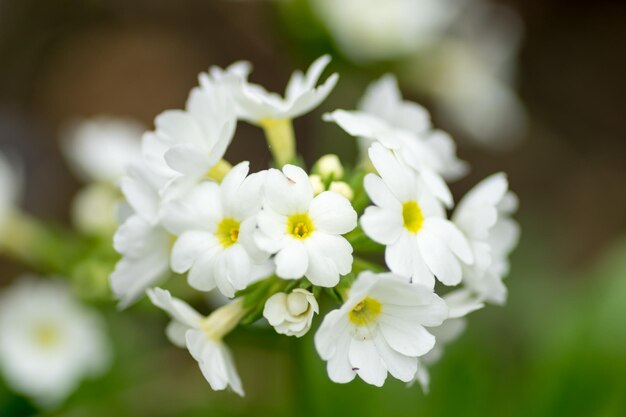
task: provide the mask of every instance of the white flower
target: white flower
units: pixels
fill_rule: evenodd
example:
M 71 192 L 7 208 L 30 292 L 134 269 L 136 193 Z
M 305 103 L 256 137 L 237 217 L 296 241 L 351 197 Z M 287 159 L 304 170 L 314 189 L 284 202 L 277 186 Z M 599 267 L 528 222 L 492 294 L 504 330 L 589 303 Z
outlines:
M 283 279 L 297 279 L 305 276 L 314 285 L 332 287 L 338 283 L 340 275 L 345 275 L 350 272 L 352 264 L 352 247 L 342 235 L 356 228 L 357 215 L 350 203 L 346 198 L 332 191 L 326 191 L 314 197 L 312 187 L 308 176 L 302 169 L 292 165 L 286 165 L 282 171 L 273 169 L 268 172 L 264 189 L 265 195 L 263 209 L 258 217 L 258 231 L 255 238 L 260 248 L 275 254 L 276 274 Z
M 322 85 L 316 86 L 321 74 L 330 61 L 330 57 L 326 55 L 316 60 L 309 68 L 306 75 L 299 71 L 293 73 L 288 83 L 284 97 L 266 90 L 261 86 L 247 81 L 249 66 L 244 63 L 237 63 L 225 71 L 215 68 L 211 70 L 210 74 L 202 74 L 199 79 L 203 88 L 212 88 L 216 85 L 226 85 L 233 94 L 237 104 L 237 112 L 239 118 L 253 124 L 263 124 L 269 120 L 292 119 L 309 112 L 316 107 L 325 99 L 335 86 L 339 76 L 333 73 Z
M 140 139 L 145 129 L 141 124 L 133 120 L 106 116 L 101 116 L 96 118 L 77 121 L 67 127 L 62 133 L 62 148 L 67 159 L 76 173 L 86 182 L 100 182 L 112 184 L 116 184 L 125 173 L 128 165 L 136 161 L 140 155 Z
M 475 259 L 474 265 L 463 267 L 463 279 L 465 287 L 449 295 L 451 302 L 461 313 L 464 306 L 483 301 L 499 304 L 505 303 L 507 290 L 501 279 L 509 272 L 508 256 L 516 245 L 519 237 L 519 225 L 510 217 L 517 207 L 517 200 L 514 194 L 508 190 L 508 183 L 506 177 L 502 172 L 491 176 L 482 181 L 466 194 L 456 208 L 452 220 L 467 237 Z
M 68 162 L 78 176 L 89 184 L 76 195 L 72 204 L 72 219 L 78 229 L 89 234 L 109 234 L 118 226 L 117 211 L 121 198 L 115 187 L 126 172 L 127 167 L 140 159 L 140 141 L 144 128 L 140 123 L 129 119 L 100 116 L 95 118 L 76 121 L 66 127 L 62 133 L 62 148 Z
M 422 58 L 429 62 L 432 74 L 424 74 L 430 81 L 425 86 L 435 98 L 438 114 L 475 142 L 488 146 L 501 147 L 513 144 L 522 138 L 527 126 L 527 115 L 523 103 L 514 91 L 516 62 L 523 29 L 521 19 L 513 10 L 492 2 L 477 2 L 472 7 L 468 7 L 458 25 L 455 36 L 442 40 L 436 53 Z
M 303 289 L 295 289 L 289 294 L 281 292 L 273 295 L 266 301 L 263 312 L 263 315 L 275 329 L 277 333 L 292 336 L 300 337 L 307 333 L 311 326 L 314 314 L 319 314 L 319 307 L 317 301 L 312 293 Z
M 350 290 L 348 298 L 342 307 L 327 314 L 315 336 L 315 344 L 318 352 L 322 359 L 328 361 L 327 368 L 330 379 L 335 382 L 344 383 L 351 381 L 357 375 L 370 384 L 382 387 L 388 372 L 395 378 L 408 382 L 414 378 L 418 364 L 417 358 L 429 352 L 435 346 L 435 337 L 423 326 L 439 326 L 447 317 L 448 310 L 445 302 L 429 288 L 419 284 L 411 284 L 399 276 L 390 273 L 378 274 L 363 272 L 359 276 Z
M 77 229 L 88 234 L 92 234 L 109 236 L 115 231 L 119 224 L 119 220 L 118 211 L 120 207 L 121 197 L 117 189 L 107 184 L 99 183 L 93 183 L 80 189 L 73 199 L 71 210 L 72 220 Z
M 457 319 L 446 319 L 441 325 L 436 327 L 432 327 L 428 329 L 435 337 L 437 342 L 434 348 L 420 359 L 418 368 L 414 381 L 418 381 L 426 394 L 429 390 L 430 378 L 428 367 L 433 365 L 439 361 L 444 352 L 444 348 L 449 344 L 459 338 L 465 329 L 467 324 L 465 319 L 455 318 Z
M 467 170 L 466 163 L 456 158 L 456 147 L 451 137 L 444 132 L 432 129 L 429 114 L 423 107 L 415 103 L 403 100 L 395 78 L 388 74 L 369 86 L 359 106 L 359 111 L 337 110 L 324 116 L 325 120 L 335 122 L 349 134 L 358 138 L 362 158 L 366 157 L 365 152 L 371 144 L 377 141 L 387 148 L 394 151 L 406 164 L 420 173 L 426 184 L 438 198 L 448 206 L 452 206 L 452 196 L 441 176 L 451 180 L 461 177 Z
M 72 297 L 65 285 L 52 279 L 45 281 L 24 276 L 0 295 L 0 368 L 8 385 L 13 389 L 30 397 L 42 407 L 54 407 L 66 399 L 78 386 L 83 378 L 96 376 L 104 371 L 109 363 L 110 355 L 109 347 L 104 334 L 104 323 L 99 315 L 76 302 Z
M 365 177 L 364 187 L 375 206 L 368 207 L 361 218 L 361 224 L 365 233 L 376 242 L 386 245 L 385 254 L 386 263 L 393 272 L 411 278 L 412 282 L 420 283 L 432 288 L 435 283 L 434 277 L 446 285 L 458 285 L 461 281 L 461 265 L 459 260 L 470 265 L 474 260 L 467 240 L 454 224 L 446 219 L 443 207 L 428 191 L 418 175 L 405 168 L 393 154 L 376 142 L 370 149 L 369 153 L 373 164 L 380 176 L 369 174 Z
M 111 287 L 115 295 L 120 301 L 120 307 L 126 307 L 144 294 L 145 290 L 163 280 L 169 271 L 169 259 L 171 244 L 170 234 L 165 230 L 159 222 L 159 212 L 161 205 L 161 197 L 158 190 L 162 185 L 156 181 L 159 177 L 153 172 L 148 169 L 146 164 L 140 163 L 130 167 L 127 176 L 121 180 L 121 188 L 126 200 L 132 209 L 132 213 L 127 217 L 118 229 L 114 237 L 114 248 L 122 256 L 110 278 Z
M 387 0 L 383 2 L 376 0 L 311 0 L 313 9 L 328 28 L 342 50 L 350 58 L 357 61 L 384 60 L 397 58 L 428 46 L 437 40 L 458 14 L 464 1 L 454 0 Z
M 171 267 L 174 272 L 181 273 L 189 272 L 188 281 L 191 286 L 202 291 L 209 291 L 216 287 L 227 297 L 233 297 L 236 291 L 243 289 L 254 280 L 272 274 L 272 267 L 266 261 L 270 255 L 257 248 L 253 240 L 253 235 L 256 225 L 256 216 L 261 208 L 261 194 L 265 171 L 247 176 L 249 168 L 248 162 L 242 162 L 233 168 L 226 176 L 220 185 L 213 182 L 206 181 L 193 188 L 187 196 L 166 205 L 163 210 L 162 222 L 173 234 L 179 236 L 172 249 Z
M 235 367 L 231 352 L 222 340 L 223 336 L 232 330 L 242 317 L 244 311 L 241 307 L 241 300 L 236 300 L 217 310 L 208 317 L 204 317 L 183 301 L 172 297 L 168 291 L 158 288 L 148 290 L 148 295 L 153 304 L 168 313 L 173 319 L 168 326 L 166 332 L 168 337 L 172 343 L 179 347 L 186 347 L 192 356 L 198 363 L 203 375 L 213 390 L 223 390 L 229 387 L 240 396 L 244 395 L 241 381 Z
M 0 154 L 0 241 L 2 240 L 3 232 L 8 221 L 9 223 L 11 213 L 15 210 L 22 186 L 22 179 L 15 167 L 6 157 L 1 151 Z
M 145 135 L 143 141 L 144 158 L 150 166 L 151 170 L 157 173 L 166 180 L 165 185 L 170 188 L 182 189 L 175 192 L 184 192 L 207 176 L 210 171 L 222 158 L 232 140 L 236 125 L 235 105 L 228 90 L 220 86 L 214 86 L 210 89 L 193 88 L 186 104 L 186 110 L 171 110 L 163 112 L 155 118 L 156 130 Z

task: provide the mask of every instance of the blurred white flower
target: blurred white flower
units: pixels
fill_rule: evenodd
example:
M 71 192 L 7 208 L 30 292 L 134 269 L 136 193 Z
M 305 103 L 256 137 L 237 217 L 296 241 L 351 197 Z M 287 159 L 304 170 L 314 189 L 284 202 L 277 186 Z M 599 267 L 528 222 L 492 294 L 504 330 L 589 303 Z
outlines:
M 81 305 L 74 299 L 65 285 L 50 278 L 46 281 L 32 277 L 22 277 L 0 295 L 0 368 L 9 387 L 32 398 L 34 402 L 43 407 L 55 407 L 66 399 L 79 385 L 84 378 L 97 376 L 105 371 L 110 361 L 110 349 L 106 338 L 103 319 L 94 312 Z
M 525 107 L 511 86 L 504 80 L 498 77 L 494 69 L 469 45 L 451 40 L 442 44 L 441 50 L 433 60 L 433 65 L 437 70 L 429 89 L 436 99 L 437 112 L 444 120 L 461 131 L 474 142 L 493 147 L 507 147 L 521 139 L 527 127 L 527 117 Z
M 288 164 L 281 171 L 274 169 L 269 170 L 264 188 L 264 201 L 263 208 L 258 217 L 258 230 L 255 236 L 256 241 L 260 248 L 275 254 L 276 274 L 283 279 L 295 279 L 306 277 L 315 285 L 330 287 L 337 285 L 340 275 L 345 275 L 350 272 L 352 264 L 352 247 L 342 235 L 356 228 L 357 215 L 350 203 L 346 198 L 332 191 L 326 191 L 314 197 L 313 190 L 308 175 L 301 168 Z
M 238 118 L 253 124 L 262 125 L 271 120 L 293 119 L 309 112 L 320 104 L 328 95 L 337 83 L 338 74 L 333 74 L 322 84 L 318 86 L 317 84 L 322 73 L 330 61 L 330 56 L 326 55 L 316 60 L 309 68 L 305 75 L 300 71 L 294 71 L 287 85 L 284 97 L 268 91 L 260 85 L 248 82 L 247 77 L 250 71 L 249 64 L 241 62 L 233 65 L 224 71 L 218 68 L 211 69 L 210 73 L 200 74 L 200 83 L 203 89 L 211 89 L 218 85 L 226 85 L 230 88 L 237 104 L 237 112 Z
M 507 291 L 501 279 L 508 273 L 508 256 L 516 245 L 519 237 L 519 226 L 511 217 L 517 206 L 517 200 L 514 194 L 508 190 L 508 182 L 504 173 L 497 173 L 483 180 L 467 193 L 459 203 L 452 218 L 457 227 L 465 234 L 471 246 L 475 261 L 473 265 L 467 265 L 463 267 L 463 275 L 464 287 L 448 295 L 452 309 L 459 312 L 454 315 L 462 315 L 463 309 L 479 302 L 487 301 L 492 303 L 501 304 L 505 303 Z
M 315 344 L 318 352 L 322 359 L 327 361 L 327 369 L 330 379 L 335 382 L 346 383 L 354 379 L 357 374 L 367 383 L 382 387 L 388 372 L 394 377 L 402 381 L 409 382 L 414 378 L 418 364 L 417 358 L 426 354 L 435 346 L 435 338 L 424 326 L 438 326 L 447 318 L 448 310 L 445 302 L 434 293 L 432 289 L 419 284 L 411 284 L 401 277 L 391 273 L 377 274 L 362 272 L 350 289 L 349 296 L 342 307 L 327 314 L 315 336 Z
M 418 176 L 402 166 L 400 162 L 390 151 L 375 143 L 370 149 L 370 159 L 380 176 L 369 174 L 365 177 L 364 183 L 365 189 L 375 205 L 367 208 L 361 218 L 361 224 L 365 233 L 376 242 L 386 245 L 385 260 L 391 271 L 410 278 L 414 282 L 433 288 L 435 283 L 435 277 L 447 286 L 460 284 L 462 275 L 461 262 L 469 264 L 473 263 L 473 257 L 467 240 L 454 224 L 446 219 L 445 211 L 441 205 L 428 191 Z
M 166 204 L 163 209 L 162 222 L 169 231 L 178 237 L 172 249 L 171 267 L 174 272 L 183 273 L 189 271 L 188 282 L 193 288 L 203 291 L 209 291 L 217 287 L 222 294 L 232 298 L 237 290 L 245 289 L 252 281 L 272 274 L 272 264 L 267 262 L 269 254 L 260 250 L 252 240 L 256 225 L 256 217 L 261 208 L 262 198 L 261 194 L 265 172 L 256 173 L 248 176 L 249 162 L 242 162 L 233 168 L 226 176 L 221 184 L 206 181 L 196 186 L 183 198 Z
M 3 232 L 6 222 L 9 222 L 11 213 L 15 210 L 20 195 L 22 191 L 22 178 L 15 166 L 1 151 L 0 154 L 0 240 L 2 240 Z
M 339 1 L 329 0 L 309 0 L 314 10 L 329 30 L 344 53 L 349 57 L 358 61 L 373 61 L 394 59 L 431 45 L 445 32 L 459 13 L 462 5 L 467 2 L 463 0 L 343 0 Z
M 240 396 L 245 395 L 229 348 L 223 343 L 222 338 L 236 326 L 243 316 L 244 312 L 241 306 L 241 300 L 236 300 L 220 308 L 207 317 L 203 316 L 183 301 L 172 297 L 169 292 L 160 288 L 148 289 L 148 295 L 153 304 L 160 308 L 170 315 L 172 319 L 165 332 L 172 343 L 179 347 L 186 347 L 192 356 L 197 361 L 204 376 L 213 390 L 223 390 L 229 387 Z
M 294 289 L 291 293 L 287 294 L 282 292 L 272 295 L 266 302 L 264 306 L 263 315 L 275 329 L 277 333 L 292 336 L 300 337 L 306 334 L 310 328 L 314 314 L 319 314 L 319 307 L 317 301 L 312 293 L 303 289 Z
M 101 182 L 115 185 L 125 173 L 128 165 L 136 161 L 140 155 L 140 140 L 145 128 L 135 120 L 106 116 L 100 116 L 90 119 L 86 119 L 73 122 L 62 131 L 62 149 L 70 165 L 78 176 L 87 183 L 96 182 Z
M 140 158 L 140 140 L 145 127 L 133 120 L 108 116 L 99 116 L 94 118 L 74 121 L 62 131 L 62 149 L 67 160 L 74 172 L 87 184 L 75 197 L 72 204 L 72 219 L 78 229 L 88 234 L 111 234 L 118 225 L 117 211 L 121 198 L 116 188 L 119 181 L 125 173 L 128 166 Z
M 119 224 L 118 210 L 120 209 L 121 197 L 119 191 L 115 188 L 103 183 L 94 183 L 84 187 L 78 191 L 73 200 L 71 210 L 72 220 L 77 229 L 88 234 L 105 235 L 110 235 L 115 231 Z

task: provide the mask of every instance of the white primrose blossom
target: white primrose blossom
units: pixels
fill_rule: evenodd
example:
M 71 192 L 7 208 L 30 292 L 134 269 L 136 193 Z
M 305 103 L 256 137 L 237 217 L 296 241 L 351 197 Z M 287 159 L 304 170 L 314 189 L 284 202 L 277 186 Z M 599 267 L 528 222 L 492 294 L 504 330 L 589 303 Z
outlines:
M 114 294 L 120 301 L 120 307 L 126 307 L 143 295 L 146 289 L 157 284 L 165 278 L 169 272 L 168 263 L 171 245 L 171 236 L 160 223 L 159 215 L 161 204 L 161 198 L 158 191 L 162 184 L 156 181 L 160 178 L 147 168 L 146 164 L 141 163 L 129 167 L 128 175 L 121 180 L 121 188 L 127 202 L 133 211 L 119 227 L 114 237 L 114 249 L 123 256 L 118 262 L 110 278 L 110 283 Z
M 209 291 L 217 287 L 222 294 L 228 297 L 233 297 L 236 291 L 246 288 L 254 280 L 268 276 L 272 273 L 272 264 L 267 262 L 269 254 L 256 247 L 253 237 L 256 225 L 256 217 L 261 208 L 261 193 L 265 171 L 247 176 L 249 162 L 242 162 L 236 166 L 226 175 L 221 184 L 207 181 L 199 184 L 182 199 L 171 202 L 164 207 L 163 223 L 170 232 L 178 237 L 173 247 L 171 257 L 171 267 L 174 272 L 183 273 L 189 271 L 188 280 L 191 286 L 202 291 Z
M 406 164 L 420 173 L 426 184 L 436 196 L 448 206 L 452 205 L 452 196 L 445 181 L 441 178 L 456 179 L 464 175 L 467 169 L 466 163 L 456 158 L 456 147 L 450 136 L 442 131 L 432 129 L 429 112 L 417 103 L 403 100 L 395 77 L 387 75 L 369 86 L 359 106 L 359 111 L 336 110 L 324 116 L 325 120 L 334 122 L 351 135 L 357 137 L 362 159 L 367 157 L 366 153 L 372 143 L 377 142 L 396 153 Z
M 454 310 L 458 311 L 457 315 L 462 315 L 464 309 L 472 309 L 472 305 L 485 301 L 497 304 L 503 304 L 506 299 L 507 291 L 502 279 L 509 271 L 508 256 L 516 245 L 519 238 L 519 226 L 511 217 L 517 206 L 517 199 L 513 193 L 508 190 L 508 184 L 506 176 L 502 173 L 498 173 L 486 178 L 467 193 L 459 203 L 452 218 L 454 222 L 466 236 L 470 244 L 475 260 L 475 264 L 464 266 L 463 277 L 464 288 L 455 291 L 447 296 L 450 304 L 455 306 Z
M 327 191 L 315 196 L 308 175 L 301 168 L 291 165 L 286 165 L 282 172 L 272 168 L 267 174 L 264 190 L 265 197 L 262 210 L 258 217 L 258 230 L 255 236 L 258 247 L 275 254 L 276 274 L 283 279 L 297 279 L 305 277 L 316 286 L 331 287 L 337 285 L 341 276 L 350 273 L 352 262 L 352 247 L 342 235 L 348 233 L 356 227 L 357 215 L 347 199 L 335 192 Z
M 420 177 L 408 169 L 389 151 L 375 142 L 370 149 L 370 158 L 379 175 L 369 174 L 365 177 L 364 183 L 365 189 L 375 205 L 367 208 L 361 219 L 361 224 L 365 233 L 376 242 L 386 245 L 385 260 L 391 271 L 410 278 L 414 282 L 420 283 L 432 288 L 435 283 L 435 277 L 446 285 L 458 285 L 462 277 L 461 262 L 472 265 L 473 257 L 467 240 L 454 224 L 446 219 L 444 209 L 434 196 L 428 191 Z
M 167 327 L 167 335 L 171 342 L 179 347 L 186 347 L 192 356 L 197 361 L 204 376 L 213 390 L 223 390 L 229 387 L 241 397 L 245 394 L 230 351 L 221 339 L 241 320 L 244 311 L 241 307 L 241 300 L 236 300 L 217 310 L 208 317 L 204 317 L 182 300 L 172 297 L 168 291 L 158 288 L 148 290 L 148 295 L 153 304 L 168 313 L 173 319 Z
M 303 289 L 295 289 L 289 294 L 280 292 L 273 295 L 266 301 L 263 312 L 263 315 L 275 329 L 277 333 L 292 336 L 300 337 L 306 334 L 310 330 L 314 314 L 319 314 L 319 307 L 316 299 L 314 295 L 308 291 Z
M 234 102 L 227 89 L 220 86 L 214 86 L 209 90 L 194 88 L 191 92 L 186 105 L 186 110 L 171 110 L 161 113 L 155 120 L 156 131 L 144 137 L 144 154 L 152 170 L 166 178 L 165 187 L 174 187 L 174 193 L 180 193 L 196 184 L 201 180 L 211 175 L 211 170 L 220 162 L 232 140 L 236 125 L 236 119 Z
M 304 74 L 298 70 L 293 73 L 288 83 L 283 97 L 247 80 L 250 66 L 243 62 L 230 67 L 225 71 L 215 68 L 208 73 L 200 74 L 200 82 L 203 88 L 209 89 L 218 84 L 226 84 L 232 89 L 237 106 L 237 113 L 239 118 L 250 123 L 262 125 L 272 120 L 292 119 L 307 113 L 318 106 L 329 94 L 337 83 L 338 74 L 333 74 L 321 85 L 317 85 L 319 78 L 330 61 L 330 56 L 324 55 L 315 61 Z
M 105 334 L 103 319 L 96 313 L 79 304 L 71 295 L 68 288 L 62 283 L 50 278 L 45 281 L 28 276 L 20 278 L 0 295 L 0 369 L 8 386 L 12 389 L 32 398 L 39 406 L 48 408 L 58 406 L 76 389 L 84 378 L 97 376 L 105 371 L 110 361 L 110 350 Z
M 409 382 L 414 378 L 418 367 L 418 358 L 431 351 L 435 344 L 435 338 L 424 326 L 438 326 L 447 318 L 448 310 L 445 302 L 428 287 L 418 284 L 410 284 L 402 277 L 388 273 L 376 275 L 370 272 L 363 272 L 352 285 L 347 299 L 342 307 L 327 314 L 315 336 L 315 345 L 320 356 L 328 362 L 327 367 L 329 376 L 334 382 L 345 383 L 351 381 L 357 375 L 367 383 L 382 387 L 388 372 L 394 377 L 402 381 Z

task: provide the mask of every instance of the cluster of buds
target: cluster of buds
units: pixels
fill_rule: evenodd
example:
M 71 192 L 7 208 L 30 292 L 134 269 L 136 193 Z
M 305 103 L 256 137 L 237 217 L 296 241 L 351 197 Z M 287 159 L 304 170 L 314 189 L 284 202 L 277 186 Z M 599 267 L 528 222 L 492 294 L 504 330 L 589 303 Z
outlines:
M 508 257 L 518 238 L 518 225 L 510 218 L 517 205 L 504 174 L 493 174 L 469 192 L 456 207 L 446 181 L 458 179 L 467 171 L 467 164 L 457 158 L 455 143 L 448 134 L 432 127 L 428 112 L 416 103 L 403 100 L 394 77 L 388 75 L 370 85 L 357 111 L 336 110 L 323 116 L 326 121 L 333 122 L 358 141 L 361 160 L 351 169 L 332 154 L 319 158 L 308 174 L 297 154 L 292 120 L 316 108 L 337 85 L 337 73 L 317 84 L 330 59 L 326 55 L 313 63 L 306 73 L 294 72 L 283 97 L 249 81 L 250 65 L 242 61 L 225 69 L 213 68 L 199 76 L 199 86 L 192 90 L 184 109 L 166 111 L 155 118 L 155 130 L 143 133 L 140 158 L 129 167 L 120 184 L 127 206 L 113 243 L 122 257 L 111 277 L 111 287 L 124 307 L 146 294 L 173 319 L 166 332 L 172 342 L 189 350 L 213 390 L 229 388 L 243 396 L 243 389 L 230 352 L 222 339 L 233 329 L 265 318 L 278 334 L 300 337 L 307 333 L 319 315 L 323 316 L 314 338 L 318 353 L 326 362 L 330 379 L 344 384 L 358 376 L 369 384 L 382 386 L 388 374 L 405 382 L 428 381 L 424 358 L 435 349 L 437 332 L 488 303 L 504 303 L 507 294 L 502 279 L 508 272 Z M 273 168 L 250 174 L 249 162 L 231 163 L 223 159 L 241 120 L 262 128 L 273 156 Z M 158 286 L 174 273 L 186 275 L 189 287 L 201 292 L 216 291 L 232 300 L 205 316 Z M 322 296 L 340 305 L 329 313 L 320 310 Z

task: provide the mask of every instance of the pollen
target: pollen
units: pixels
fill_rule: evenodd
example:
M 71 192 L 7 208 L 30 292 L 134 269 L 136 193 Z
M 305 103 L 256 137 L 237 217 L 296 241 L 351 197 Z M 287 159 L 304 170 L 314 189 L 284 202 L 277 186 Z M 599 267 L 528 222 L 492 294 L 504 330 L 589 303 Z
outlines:
M 354 307 L 349 313 L 349 320 L 356 326 L 365 326 L 371 324 L 376 321 L 377 317 L 380 315 L 382 308 L 382 304 L 378 300 L 368 297 L 367 297 L 354 306 Z
M 307 213 L 297 214 L 289 216 L 287 223 L 287 233 L 297 239 L 306 239 L 312 234 L 314 230 L 314 226 L 312 221 Z
M 402 207 L 402 211 L 403 223 L 404 227 L 411 233 L 417 233 L 421 228 L 423 224 L 424 218 L 421 209 L 416 201 L 411 200 L 404 203 Z
M 225 248 L 229 247 L 238 241 L 239 234 L 240 224 L 239 222 L 231 218 L 224 218 L 218 225 L 216 234 L 217 238 L 221 245 Z

